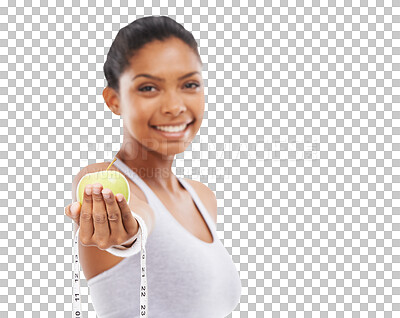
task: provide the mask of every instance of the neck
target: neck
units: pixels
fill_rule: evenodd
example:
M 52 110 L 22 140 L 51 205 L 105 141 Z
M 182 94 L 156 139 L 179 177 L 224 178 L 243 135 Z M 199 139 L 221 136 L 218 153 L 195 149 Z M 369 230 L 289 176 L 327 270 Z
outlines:
M 135 140 L 129 140 L 129 142 L 124 140 L 120 150 L 116 155 L 117 158 L 122 161 L 144 181 L 153 189 L 157 189 L 170 192 L 168 193 L 178 193 L 181 189 L 181 185 L 171 170 L 172 164 L 174 160 L 174 156 L 166 156 L 146 148 Z

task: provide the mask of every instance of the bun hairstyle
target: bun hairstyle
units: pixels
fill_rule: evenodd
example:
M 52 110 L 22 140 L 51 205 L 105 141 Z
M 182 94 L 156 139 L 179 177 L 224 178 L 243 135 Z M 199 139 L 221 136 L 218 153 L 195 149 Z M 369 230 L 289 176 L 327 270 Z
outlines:
M 119 78 L 129 65 L 129 60 L 146 44 L 156 40 L 162 41 L 172 37 L 180 39 L 190 47 L 198 57 L 201 64 L 202 62 L 198 50 L 198 45 L 191 32 L 187 31 L 183 26 L 167 16 L 148 16 L 136 20 L 119 30 L 109 50 L 103 69 L 107 82 L 107 86 L 114 89 L 119 94 Z

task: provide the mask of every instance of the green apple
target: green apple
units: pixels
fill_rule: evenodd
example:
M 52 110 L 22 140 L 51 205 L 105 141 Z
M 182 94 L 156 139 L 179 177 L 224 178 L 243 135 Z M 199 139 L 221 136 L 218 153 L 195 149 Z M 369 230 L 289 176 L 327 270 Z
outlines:
M 124 175 L 119 172 L 115 170 L 104 170 L 106 171 L 101 171 L 87 174 L 81 178 L 77 187 L 76 194 L 79 201 L 82 205 L 83 201 L 84 190 L 87 184 L 93 184 L 98 183 L 102 184 L 104 190 L 106 188 L 111 190 L 114 195 L 118 193 L 123 194 L 127 202 L 129 202 L 130 194 L 130 189 L 129 184 L 127 180 Z

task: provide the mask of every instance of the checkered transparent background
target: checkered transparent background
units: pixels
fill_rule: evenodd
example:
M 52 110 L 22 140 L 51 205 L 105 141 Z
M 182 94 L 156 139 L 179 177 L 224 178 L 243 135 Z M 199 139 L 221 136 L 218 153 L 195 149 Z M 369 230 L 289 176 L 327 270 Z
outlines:
M 241 1 L 210 1 L 105 1 L 0 1 L 1 84 L 0 185 L 0 317 L 72 317 L 72 221 L 64 215 L 64 207 L 71 202 L 71 179 L 83 167 L 92 163 L 111 160 L 122 143 L 122 121 L 107 108 L 102 97 L 105 82 L 103 66 L 107 52 L 119 29 L 138 18 L 151 15 L 168 15 L 194 33 L 204 65 L 206 108 L 203 124 L 193 143 L 184 153 L 177 155 L 174 168 L 177 175 L 203 182 L 216 193 L 218 200 L 218 235 L 237 266 L 243 285 L 241 300 L 231 317 L 400 317 L 400 215 L 399 211 L 400 121 L 400 1 L 385 1 Z M 84 276 L 81 271 L 82 309 L 85 317 L 96 317 Z

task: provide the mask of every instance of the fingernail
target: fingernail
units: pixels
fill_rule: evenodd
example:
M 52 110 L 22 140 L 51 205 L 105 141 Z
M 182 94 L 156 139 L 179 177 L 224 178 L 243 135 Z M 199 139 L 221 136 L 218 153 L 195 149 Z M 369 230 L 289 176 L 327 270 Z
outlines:
M 91 191 L 91 187 L 87 187 L 86 186 L 85 191 L 87 195 L 91 195 L 92 189 Z
M 104 198 L 108 199 L 109 197 L 110 199 L 110 193 L 109 192 L 105 192 L 105 190 L 103 190 L 102 193 Z
M 93 187 L 93 190 L 92 190 L 94 194 L 100 194 L 100 188 L 98 187 Z
M 124 197 L 123 195 L 119 194 L 117 197 L 118 202 L 122 202 L 122 201 Z

